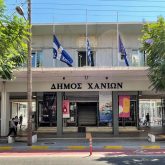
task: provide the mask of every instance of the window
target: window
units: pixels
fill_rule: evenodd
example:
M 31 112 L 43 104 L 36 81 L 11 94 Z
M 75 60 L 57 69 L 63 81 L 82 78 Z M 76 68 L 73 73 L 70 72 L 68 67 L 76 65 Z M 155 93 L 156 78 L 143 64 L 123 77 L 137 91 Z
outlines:
M 43 65 L 43 62 L 42 57 L 43 59 L 42 51 L 35 51 L 33 52 L 32 53 L 32 67 L 39 67 Z
M 140 66 L 144 65 L 145 59 L 144 58 L 144 54 L 137 49 L 133 49 L 132 52 L 132 66 Z
M 88 66 L 89 65 L 85 63 L 87 63 L 86 58 L 86 51 L 79 51 L 78 54 L 78 67 Z M 95 55 L 93 51 L 91 51 L 91 66 L 94 66 L 95 61 L 94 63 L 95 59 Z
M 43 100 L 39 101 L 38 107 L 39 111 L 38 117 L 39 121 L 39 126 L 56 126 L 57 119 L 56 115 L 57 117 L 56 102 L 56 93 L 49 92 L 45 92 L 43 95 Z

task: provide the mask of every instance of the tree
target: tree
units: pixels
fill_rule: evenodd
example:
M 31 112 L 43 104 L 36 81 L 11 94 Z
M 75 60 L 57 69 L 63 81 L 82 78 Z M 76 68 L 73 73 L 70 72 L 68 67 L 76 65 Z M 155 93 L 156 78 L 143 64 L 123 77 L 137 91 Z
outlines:
M 142 31 L 143 32 L 143 36 L 141 37 L 142 45 L 142 49 L 145 53 L 147 56 L 147 64 L 149 67 L 149 71 L 148 76 L 151 82 L 151 86 L 153 90 L 160 91 L 164 92 L 165 90 L 165 21 L 163 17 L 159 17 L 157 20 L 157 22 L 152 23 L 148 23 L 144 24 Z
M 4 0 L 0 0 L 0 47 L 0 77 L 3 79 L 7 79 L 11 80 L 13 77 L 13 70 L 16 69 L 17 69 L 25 64 L 27 59 L 27 47 L 28 33 L 28 29 L 29 27 L 27 22 L 22 18 L 17 17 L 14 13 L 13 16 L 9 16 L 5 15 L 5 7 L 3 1 Z

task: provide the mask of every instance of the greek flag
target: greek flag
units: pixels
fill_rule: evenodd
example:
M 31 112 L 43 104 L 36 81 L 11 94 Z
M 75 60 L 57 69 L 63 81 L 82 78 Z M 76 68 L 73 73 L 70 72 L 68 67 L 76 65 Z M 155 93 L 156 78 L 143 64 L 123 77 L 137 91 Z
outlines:
M 91 54 L 91 50 L 88 38 L 87 39 L 87 53 L 88 65 L 91 66 L 92 64 Z
M 122 56 L 123 55 L 126 66 L 130 66 L 129 65 L 127 58 L 127 54 L 123 44 L 121 40 L 120 35 L 119 36 L 119 52 Z
M 63 48 L 55 35 L 53 37 L 53 58 L 56 59 L 57 59 L 65 63 L 69 66 L 72 66 L 73 60 L 70 56 Z

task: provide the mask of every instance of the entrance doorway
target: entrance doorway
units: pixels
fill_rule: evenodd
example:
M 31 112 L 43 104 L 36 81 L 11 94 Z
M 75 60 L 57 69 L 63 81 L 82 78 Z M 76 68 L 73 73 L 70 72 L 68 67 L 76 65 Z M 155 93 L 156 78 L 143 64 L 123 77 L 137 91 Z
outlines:
M 163 112 L 163 105 L 161 101 L 161 99 L 140 99 L 139 102 L 139 124 L 141 127 L 145 127 L 146 125 L 146 115 L 149 114 L 150 118 L 150 127 L 161 126 L 162 126 Z
M 88 64 L 86 64 L 86 51 L 79 51 L 78 54 L 78 67 L 82 67 L 87 65 L 88 67 Z M 95 60 L 95 55 L 93 51 L 91 51 L 91 66 L 94 66 Z
M 21 115 L 22 117 L 22 126 L 21 128 L 22 130 L 26 130 L 28 123 L 27 125 L 28 119 L 28 102 L 27 104 L 26 100 L 11 100 L 11 107 L 10 118 L 13 118 L 17 116 L 19 118 Z M 32 129 L 33 131 L 36 127 L 36 103 L 33 99 L 32 104 Z
M 56 93 L 50 93 L 48 92 L 43 94 L 43 100 L 38 102 L 38 122 L 39 126 L 46 127 L 50 126 L 48 127 L 56 126 L 57 117 L 55 116 L 57 115 L 56 108 Z
M 91 102 L 83 103 L 85 102 L 81 102 L 77 103 L 78 121 L 78 126 L 96 126 L 97 124 L 97 102 Z

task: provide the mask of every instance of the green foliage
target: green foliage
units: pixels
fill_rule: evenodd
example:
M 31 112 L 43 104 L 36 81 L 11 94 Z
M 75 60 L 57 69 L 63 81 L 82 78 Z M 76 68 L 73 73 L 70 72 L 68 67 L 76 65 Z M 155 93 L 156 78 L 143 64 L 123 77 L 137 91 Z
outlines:
M 143 27 L 143 31 L 142 29 L 143 35 L 141 39 L 142 43 L 142 50 L 145 51 L 145 52 L 147 56 L 147 64 L 149 67 L 149 72 L 148 76 L 151 82 L 151 87 L 157 91 L 165 91 L 165 21 L 163 17 L 159 17 L 156 23 L 146 23 Z
M 16 69 L 26 63 L 27 59 L 27 47 L 28 35 L 29 35 L 28 31 L 29 27 L 27 22 L 22 18 L 19 18 L 15 15 L 11 17 L 4 15 L 4 9 L 3 2 L 1 5 L 1 1 L 3 0 L 0 0 L 0 47 L 0 77 L 4 79 L 12 79 L 13 77 L 13 70 Z
M 4 7 L 4 0 L 0 0 L 0 9 L 3 9 Z
M 5 7 L 4 4 L 3 0 L 0 0 L 0 21 L 1 19 L 1 18 L 4 12 Z

